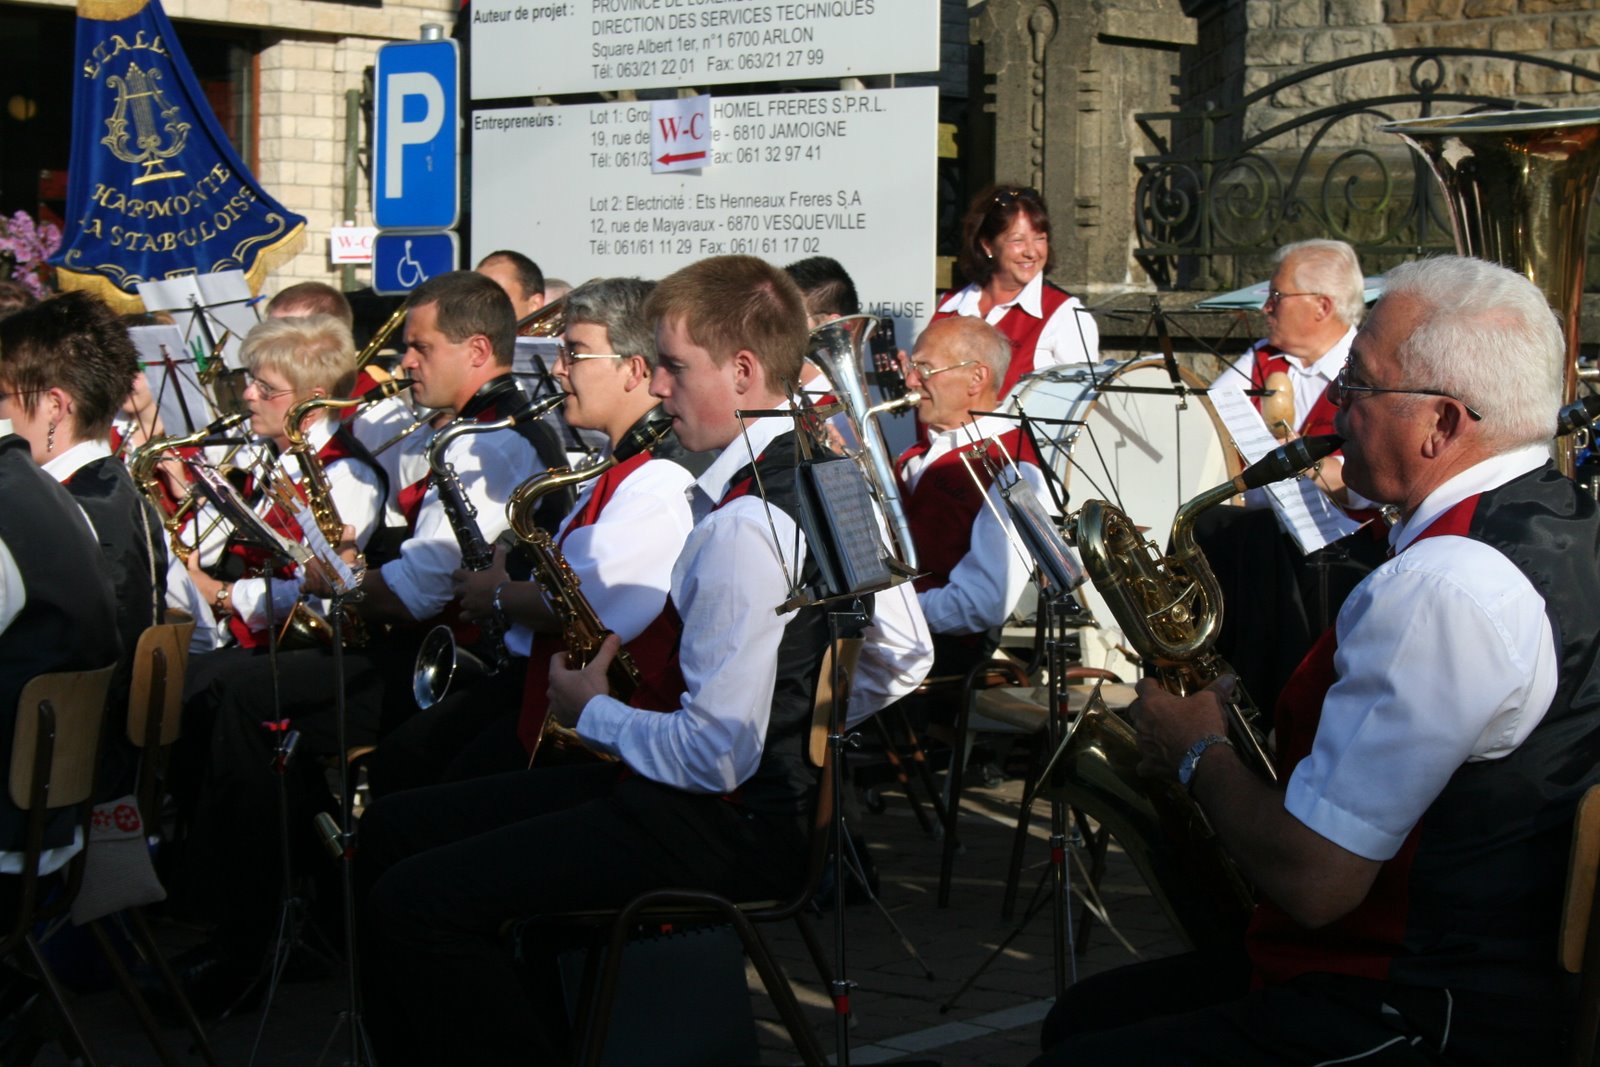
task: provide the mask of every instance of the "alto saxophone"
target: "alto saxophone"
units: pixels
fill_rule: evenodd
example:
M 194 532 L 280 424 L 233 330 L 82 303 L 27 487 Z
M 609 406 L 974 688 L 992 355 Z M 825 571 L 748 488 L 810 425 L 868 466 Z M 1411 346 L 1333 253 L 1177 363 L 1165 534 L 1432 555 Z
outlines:
M 493 565 L 493 547 L 483 536 L 477 522 L 477 510 L 467 495 L 457 470 L 444 458 L 448 445 L 458 437 L 504 430 L 541 417 L 565 401 L 564 393 L 530 403 L 511 416 L 490 422 L 454 421 L 433 435 L 427 447 L 426 456 L 442 506 L 461 550 L 461 568 L 479 573 Z M 413 694 L 419 707 L 426 710 L 445 697 L 459 661 L 468 654 L 458 649 L 450 625 L 442 624 L 430 631 L 418 652 L 413 674 Z M 479 624 L 482 637 L 478 650 L 469 656 L 483 674 L 497 674 L 510 660 L 504 644 L 504 626 L 492 615 Z
M 1193 946 L 1221 943 L 1237 933 L 1254 902 L 1254 893 L 1218 843 L 1200 808 L 1174 779 L 1142 777 L 1137 770 L 1141 758 L 1134 729 L 1096 696 L 1072 727 L 1058 757 L 1057 789 L 1062 799 L 1111 829 L 1182 936 Z M 1132 643 L 1167 689 L 1180 695 L 1195 692 L 1231 669 L 1212 649 L 1221 623 L 1223 605 L 1219 586 L 1192 534 L 1196 515 L 1240 492 L 1290 477 L 1334 452 L 1343 441 L 1331 435 L 1299 439 L 1283 446 L 1235 477 L 1183 503 L 1173 521 L 1169 556 L 1143 537 L 1124 512 L 1104 501 L 1090 500 L 1079 512 L 1073 528 L 1084 567 Z M 1269 754 L 1255 726 L 1255 711 L 1241 691 L 1238 701 L 1226 705 L 1233 740 L 1246 763 L 1270 781 L 1278 779 Z
M 162 483 L 155 472 L 165 453 L 178 448 L 194 446 L 217 434 L 224 433 L 238 426 L 248 419 L 248 413 L 236 413 L 223 416 L 206 426 L 187 434 L 155 437 L 133 451 L 128 463 L 130 474 L 136 485 L 160 513 L 174 553 L 185 564 L 195 548 L 182 542 L 181 528 L 197 507 L 198 495 L 193 488 L 175 508 L 168 504 Z
M 330 545 L 337 546 L 342 538 L 344 526 L 323 466 L 311 446 L 303 428 L 306 418 L 315 412 L 358 409 L 386 400 L 412 385 L 409 379 L 390 379 L 361 397 L 342 399 L 315 397 L 296 403 L 286 412 L 284 432 L 289 444 L 287 452 L 295 457 L 301 468 L 303 476 L 301 487 L 318 529 Z M 303 604 L 296 603 L 287 622 L 285 633 L 295 633 L 310 644 L 332 645 L 333 631 L 329 623 Z M 360 615 L 347 605 L 343 608 L 342 627 L 345 647 L 359 648 L 367 644 L 370 636 Z M 270 489 L 286 512 L 292 509 L 296 492 L 292 485 L 279 484 Z
M 506 504 L 510 529 L 532 551 L 532 576 L 544 590 L 561 626 L 569 668 L 580 669 L 591 661 L 609 632 L 580 588 L 581 582 L 548 532 L 537 525 L 533 516 L 541 499 L 551 493 L 589 481 L 611 467 L 655 446 L 671 432 L 672 420 L 658 406 L 644 423 L 630 431 L 610 454 L 575 468 L 557 466 L 520 484 Z M 641 674 L 629 651 L 621 649 L 608 668 L 607 677 L 613 695 L 626 702 L 640 685 Z M 575 731 L 547 715 L 530 760 L 546 740 L 561 749 L 586 748 Z M 594 753 L 607 760 L 615 757 Z

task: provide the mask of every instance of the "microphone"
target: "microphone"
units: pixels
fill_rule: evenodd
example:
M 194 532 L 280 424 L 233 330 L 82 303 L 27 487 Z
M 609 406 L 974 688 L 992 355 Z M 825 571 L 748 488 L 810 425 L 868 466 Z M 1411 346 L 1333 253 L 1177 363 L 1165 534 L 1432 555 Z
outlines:
M 1600 395 L 1588 395 L 1560 408 L 1557 417 L 1556 437 L 1565 436 L 1587 427 L 1600 415 Z
M 1340 435 L 1331 434 L 1297 439 L 1279 447 L 1246 469 L 1233 479 L 1234 488 L 1240 492 L 1260 487 L 1290 477 L 1311 466 L 1338 450 L 1345 440 Z

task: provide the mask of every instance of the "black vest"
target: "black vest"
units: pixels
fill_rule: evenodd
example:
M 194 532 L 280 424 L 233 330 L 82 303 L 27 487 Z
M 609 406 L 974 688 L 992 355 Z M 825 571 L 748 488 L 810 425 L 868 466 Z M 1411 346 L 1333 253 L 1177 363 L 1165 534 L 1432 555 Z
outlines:
M 806 817 L 812 807 L 820 773 L 809 763 L 807 752 L 819 670 L 829 642 L 828 608 L 812 605 L 801 608 L 786 626 L 779 645 L 771 711 L 761 760 L 755 773 L 741 785 L 739 796 L 749 810 L 767 815 Z M 760 493 L 768 505 L 782 511 L 803 530 L 797 487 L 795 447 L 792 432 L 773 439 L 755 464 L 744 466 L 730 478 L 731 493 L 738 493 L 742 483 L 749 482 L 749 495 Z M 819 578 L 815 546 L 809 546 L 799 579 L 803 586 L 816 586 Z
M 101 668 L 116 662 L 120 649 L 112 587 L 99 546 L 74 498 L 35 464 L 25 440 L 13 435 L 0 438 L 0 537 L 14 560 L 26 594 L 24 607 L 0 635 L 0 768 L 9 768 L 18 700 L 25 684 L 39 674 Z M 0 801 L 0 849 L 19 852 L 24 846 L 25 815 L 6 797 Z M 44 847 L 58 847 L 71 842 L 74 817 L 66 810 L 47 824 Z
M 1461 987 L 1521 996 L 1556 995 L 1564 979 L 1555 964 L 1558 924 L 1577 800 L 1590 785 L 1600 782 L 1600 518 L 1595 501 L 1548 466 L 1480 495 L 1466 535 L 1499 551 L 1523 573 L 1545 601 L 1554 636 L 1559 668 L 1557 689 L 1548 712 L 1529 737 L 1505 758 L 1463 763 L 1419 823 L 1409 879 L 1409 901 L 1402 952 L 1391 962 L 1390 975 L 1398 981 Z

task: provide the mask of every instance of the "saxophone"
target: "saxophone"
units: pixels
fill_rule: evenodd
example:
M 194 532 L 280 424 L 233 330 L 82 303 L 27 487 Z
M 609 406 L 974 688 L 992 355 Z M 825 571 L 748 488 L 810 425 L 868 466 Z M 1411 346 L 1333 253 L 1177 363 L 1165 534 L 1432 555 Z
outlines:
M 444 457 L 448 445 L 460 436 L 501 431 L 541 417 L 566 401 L 563 393 L 527 404 L 514 415 L 491 422 L 454 421 L 433 435 L 425 453 L 444 511 L 462 552 L 461 568 L 474 572 L 486 570 L 493 564 L 494 548 L 484 537 L 477 523 L 477 510 L 467 495 L 458 472 Z M 442 700 L 447 693 L 459 662 L 465 660 L 476 673 L 493 675 L 509 663 L 501 621 L 492 616 L 479 624 L 482 636 L 477 653 L 459 649 L 449 624 L 436 625 L 426 636 L 415 660 L 412 693 L 419 707 L 426 710 Z
M 318 529 L 330 545 L 339 545 L 344 527 L 323 466 L 310 444 L 303 427 L 307 417 L 318 411 L 359 409 L 383 401 L 412 385 L 409 379 L 390 379 L 361 397 L 340 400 L 326 397 L 311 397 L 294 405 L 286 412 L 284 432 L 289 442 L 287 453 L 295 457 L 301 468 L 303 476 L 301 487 Z M 286 624 L 285 635 L 293 633 L 310 645 L 332 645 L 333 639 L 332 626 L 302 602 L 295 605 Z M 345 647 L 359 648 L 368 643 L 370 636 L 360 615 L 347 605 L 343 608 L 342 627 Z M 284 477 L 269 489 L 285 512 L 292 511 L 297 493 Z
M 1254 893 L 1218 843 L 1199 806 L 1174 779 L 1142 777 L 1137 771 L 1140 755 L 1134 728 L 1104 705 L 1097 691 L 1061 746 L 1054 787 L 1061 799 L 1108 827 L 1132 859 L 1175 928 L 1194 947 L 1221 943 L 1237 935 L 1254 902 Z M 1170 556 L 1145 539 L 1126 514 L 1103 500 L 1085 503 L 1074 523 L 1076 544 L 1085 568 L 1129 638 L 1168 690 L 1181 695 L 1194 692 L 1230 670 L 1212 648 L 1223 617 L 1220 588 L 1192 534 L 1196 515 L 1236 494 L 1289 477 L 1336 451 L 1342 440 L 1334 435 L 1299 439 L 1279 448 L 1235 477 L 1183 503 L 1172 523 Z M 1270 756 L 1256 729 L 1254 710 L 1242 693 L 1236 704 L 1225 704 L 1232 738 L 1245 762 L 1269 780 L 1277 780 Z
M 236 413 L 223 416 L 206 426 L 187 434 L 155 437 L 133 451 L 128 462 L 130 474 L 135 483 L 160 514 L 174 554 L 185 564 L 195 547 L 184 543 L 180 530 L 198 505 L 198 494 L 191 488 L 187 496 L 173 509 L 167 502 L 162 483 L 155 472 L 164 454 L 174 449 L 195 446 L 217 434 L 225 433 L 246 421 L 249 416 L 245 413 Z
M 611 453 L 575 468 L 555 467 L 520 484 L 508 500 L 507 514 L 511 531 L 530 548 L 533 559 L 532 575 L 546 593 L 553 612 L 560 621 L 569 667 L 581 668 L 590 662 L 609 632 L 581 590 L 581 583 L 550 534 L 536 524 L 534 514 L 541 497 L 592 479 L 618 463 L 655 446 L 671 432 L 672 419 L 658 406 L 642 423 L 629 431 Z M 626 702 L 640 684 L 640 671 L 627 649 L 621 649 L 608 667 L 608 679 L 613 695 Z M 575 731 L 547 715 L 530 760 L 546 740 L 559 749 L 585 748 Z M 606 760 L 615 757 L 596 753 Z

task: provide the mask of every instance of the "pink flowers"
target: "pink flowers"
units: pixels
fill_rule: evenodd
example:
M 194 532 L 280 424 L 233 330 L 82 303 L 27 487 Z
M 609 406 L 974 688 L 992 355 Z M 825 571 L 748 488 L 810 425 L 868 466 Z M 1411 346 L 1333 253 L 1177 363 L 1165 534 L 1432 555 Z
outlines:
M 61 247 L 61 230 L 52 223 L 37 224 L 26 212 L 18 211 L 8 220 L 0 216 L 0 278 L 10 277 L 24 285 L 37 297 L 42 299 L 50 295 L 52 289 L 49 283 L 52 271 L 47 259 Z

